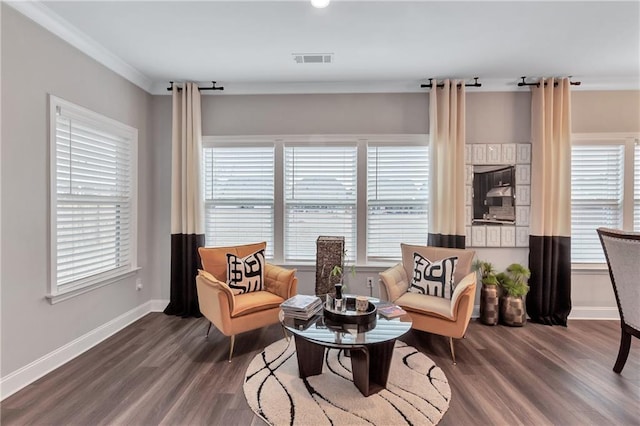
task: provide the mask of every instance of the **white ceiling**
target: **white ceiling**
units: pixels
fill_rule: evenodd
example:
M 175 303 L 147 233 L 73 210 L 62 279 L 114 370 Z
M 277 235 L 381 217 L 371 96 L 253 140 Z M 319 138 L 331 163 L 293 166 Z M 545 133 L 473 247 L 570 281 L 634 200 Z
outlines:
M 522 2 L 348 1 L 335 0 L 325 9 L 314 9 L 307 0 L 273 1 L 235 1 L 187 2 L 153 1 L 134 2 L 124 1 L 76 1 L 11 4 L 16 8 L 152 93 L 165 93 L 169 80 L 216 81 L 225 87 L 225 93 L 363 92 L 372 91 L 420 91 L 419 84 L 429 77 L 471 78 L 478 76 L 485 90 L 515 90 L 520 76 L 571 76 L 583 82 L 583 90 L 640 88 L 640 2 Z M 334 64 L 296 64 L 291 53 L 334 53 Z

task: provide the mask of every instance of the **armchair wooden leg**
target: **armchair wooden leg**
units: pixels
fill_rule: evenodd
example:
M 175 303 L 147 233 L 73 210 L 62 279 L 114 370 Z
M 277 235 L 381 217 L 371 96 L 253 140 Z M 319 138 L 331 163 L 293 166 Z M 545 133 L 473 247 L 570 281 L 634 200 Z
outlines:
M 617 359 L 613 369 L 614 372 L 619 374 L 623 369 L 628 357 L 630 349 L 631 339 L 631 334 L 627 332 L 623 328 L 621 332 L 621 339 Z
M 212 323 L 210 321 L 209 323 L 205 337 L 205 338 L 209 338 L 208 337 Z
M 451 337 L 449 337 L 450 349 L 453 362 L 453 365 L 456 365 L 455 353 L 454 348 L 453 338 Z
M 228 362 L 231 362 L 233 352 L 234 348 L 235 340 L 235 335 L 231 335 L 230 338 L 230 345 L 229 358 Z
M 282 329 L 284 334 L 284 336 L 288 343 L 290 338 L 285 327 L 283 325 Z

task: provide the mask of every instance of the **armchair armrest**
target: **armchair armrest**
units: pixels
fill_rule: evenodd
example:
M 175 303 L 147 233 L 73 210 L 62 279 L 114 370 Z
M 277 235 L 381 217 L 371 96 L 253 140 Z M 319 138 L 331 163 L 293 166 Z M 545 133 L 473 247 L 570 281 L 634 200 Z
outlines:
M 475 300 L 476 286 L 476 281 L 477 277 L 476 272 L 471 272 L 462 279 L 455 287 L 451 300 L 451 315 L 456 321 L 459 315 L 466 316 L 468 313 L 467 323 L 472 312 Z
M 381 279 L 379 283 L 380 293 L 380 299 L 393 302 L 406 292 L 409 286 L 407 275 L 402 263 L 398 263 L 398 264 L 378 274 Z
M 235 307 L 235 301 L 233 293 L 226 283 L 220 281 L 205 271 L 199 271 L 199 275 L 196 278 L 196 283 L 199 307 L 202 314 L 208 319 L 225 335 L 229 335 L 230 323 L 230 319 Z
M 265 289 L 270 292 L 279 296 L 286 300 L 297 293 L 297 277 L 295 276 L 296 270 L 283 268 L 279 266 L 267 263 L 266 262 L 264 275 L 265 283 Z

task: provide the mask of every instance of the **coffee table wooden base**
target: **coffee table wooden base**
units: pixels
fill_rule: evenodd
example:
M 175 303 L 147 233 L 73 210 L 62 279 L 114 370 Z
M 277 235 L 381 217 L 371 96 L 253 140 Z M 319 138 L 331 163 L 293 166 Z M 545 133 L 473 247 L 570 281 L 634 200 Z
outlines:
M 349 347 L 354 384 L 365 397 L 374 394 L 386 387 L 395 341 L 394 339 L 385 342 L 366 345 L 353 345 Z M 295 334 L 296 352 L 299 370 L 299 376 L 303 378 L 321 374 L 323 367 L 325 348 L 347 349 L 339 344 L 334 345 L 323 343 L 323 344 L 312 342 Z

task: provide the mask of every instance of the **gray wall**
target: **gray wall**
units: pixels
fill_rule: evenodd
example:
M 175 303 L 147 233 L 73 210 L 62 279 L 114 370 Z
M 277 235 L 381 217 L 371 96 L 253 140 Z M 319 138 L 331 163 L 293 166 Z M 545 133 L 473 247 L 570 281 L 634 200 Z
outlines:
M 622 132 L 640 132 L 640 91 L 611 91 L 607 92 L 601 91 L 594 92 L 582 91 L 573 91 L 572 96 L 572 132 L 577 133 Z
M 428 98 L 426 94 L 342 94 L 326 95 L 203 96 L 203 135 L 306 134 L 391 133 L 426 133 L 428 129 Z M 469 90 L 467 96 L 467 143 L 509 143 L 530 141 L 530 92 L 475 92 Z M 617 91 L 613 92 L 573 92 L 573 132 L 621 132 L 640 131 L 640 93 L 636 91 Z M 154 222 L 159 226 L 157 235 L 164 235 L 162 242 L 153 246 L 162 265 L 163 274 L 158 277 L 164 299 L 169 295 L 168 272 L 168 238 L 170 197 L 167 191 L 170 184 L 170 128 L 171 106 L 168 96 L 154 96 L 152 109 L 154 120 L 152 132 L 158 150 L 153 153 L 155 161 L 162 162 L 153 178 L 155 199 L 162 203 L 153 205 L 157 214 Z M 574 306 L 587 309 L 616 307 L 606 271 L 583 273 L 574 272 L 572 281 Z M 528 248 L 482 248 L 477 250 L 478 257 L 492 261 L 500 270 L 514 262 L 528 264 Z M 377 277 L 378 268 L 367 267 L 359 270 L 355 279 L 349 278 L 351 291 L 366 294 L 365 281 L 368 276 Z M 312 267 L 299 267 L 300 292 L 313 292 L 314 272 Z
M 1 309 L 1 372 L 2 377 L 66 344 L 160 294 L 159 288 L 149 281 L 150 259 L 148 255 L 153 206 L 149 189 L 152 165 L 150 155 L 152 148 L 148 134 L 151 96 L 83 54 L 11 8 L 2 4 L 1 25 L 2 79 L 1 218 L 2 222 Z M 135 127 L 139 130 L 139 230 L 138 259 L 142 270 L 136 275 L 143 279 L 144 288 L 138 292 L 135 288 L 135 276 L 53 305 L 45 299 L 49 272 L 49 237 L 48 94 L 52 94 Z

